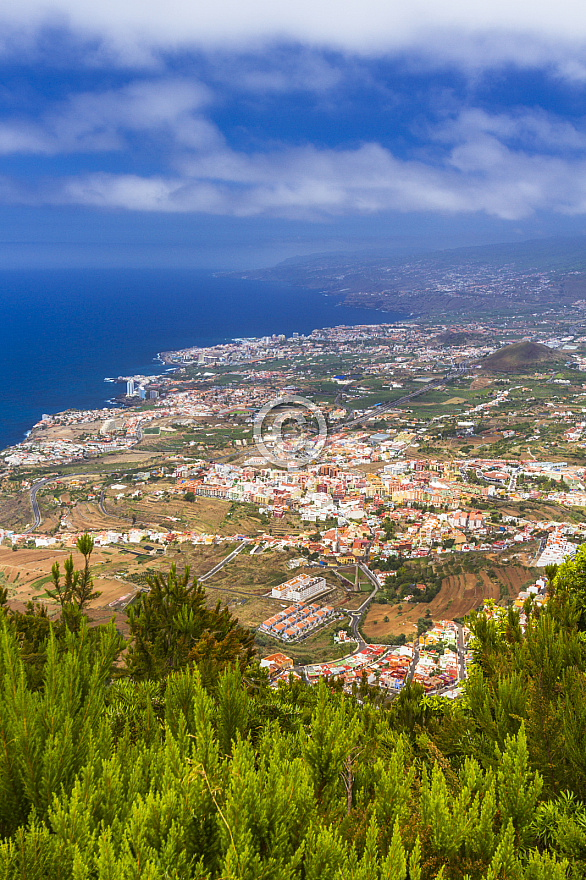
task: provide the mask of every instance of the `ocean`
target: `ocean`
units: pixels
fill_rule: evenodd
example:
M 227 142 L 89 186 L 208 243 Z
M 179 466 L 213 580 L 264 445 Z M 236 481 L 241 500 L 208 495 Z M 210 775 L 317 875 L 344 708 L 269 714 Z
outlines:
M 308 333 L 317 328 L 340 324 L 371 323 L 400 320 L 397 314 L 339 306 L 333 297 L 281 284 L 224 278 L 190 270 L 65 270 L 0 271 L 0 449 L 20 441 L 40 416 L 70 408 L 92 409 L 104 407 L 108 398 L 122 392 L 121 386 L 104 382 L 104 377 L 159 373 L 165 368 L 155 360 L 158 352 L 196 345 L 212 345 L 237 337 L 261 336 L 276 333 Z

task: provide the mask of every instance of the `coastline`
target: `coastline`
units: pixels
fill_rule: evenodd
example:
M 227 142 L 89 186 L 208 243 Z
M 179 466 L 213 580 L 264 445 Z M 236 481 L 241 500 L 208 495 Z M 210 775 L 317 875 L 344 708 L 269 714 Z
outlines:
M 299 352 L 303 346 L 344 343 L 350 336 L 358 341 L 376 338 L 396 327 L 395 321 L 372 324 L 342 324 L 313 330 L 307 335 L 295 333 L 289 338 L 283 334 L 258 337 L 236 337 L 229 341 L 206 347 L 197 344 L 183 349 L 159 351 L 152 362 L 160 364 L 157 370 L 145 373 L 103 378 L 102 382 L 131 385 L 130 394 L 122 394 L 102 402 L 110 405 L 85 409 L 71 408 L 45 415 L 25 433 L 24 439 L 0 451 L 7 467 L 37 467 L 60 466 L 76 461 L 130 449 L 141 441 L 144 433 L 151 433 L 147 423 L 174 410 L 181 416 L 182 406 L 187 416 L 207 416 L 206 405 L 193 399 L 214 389 L 215 374 L 210 368 L 264 371 L 274 362 L 279 362 Z M 193 398 L 183 407 L 181 401 L 185 398 Z
M 170 375 L 171 364 L 164 355 L 190 345 L 210 346 L 237 338 L 258 337 L 276 332 L 288 335 L 311 332 L 314 327 L 401 320 L 403 316 L 337 306 L 333 298 L 285 284 L 236 280 L 193 271 L 93 270 L 0 271 L 0 282 L 5 298 L 5 319 L 0 328 L 0 362 L 3 372 L 3 385 L 0 389 L 0 450 L 21 442 L 45 412 L 56 413 L 72 409 L 103 409 L 116 395 L 103 378 L 146 373 Z

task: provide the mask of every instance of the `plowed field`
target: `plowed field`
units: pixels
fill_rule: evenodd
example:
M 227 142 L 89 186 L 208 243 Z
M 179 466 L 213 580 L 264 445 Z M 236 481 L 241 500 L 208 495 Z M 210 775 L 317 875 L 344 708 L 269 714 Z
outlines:
M 482 605 L 486 599 L 491 598 L 498 602 L 507 598 L 514 598 L 522 588 L 532 582 L 533 578 L 526 568 L 519 566 L 499 566 L 493 565 L 491 569 L 496 577 L 490 578 L 486 570 L 475 573 L 464 573 L 444 578 L 440 592 L 430 603 L 420 603 L 404 602 L 397 605 L 386 605 L 374 603 L 370 608 L 363 626 L 364 635 L 375 642 L 377 637 L 404 633 L 409 636 L 416 632 L 418 619 L 425 616 L 427 609 L 434 620 L 450 619 L 463 616 L 472 610 Z

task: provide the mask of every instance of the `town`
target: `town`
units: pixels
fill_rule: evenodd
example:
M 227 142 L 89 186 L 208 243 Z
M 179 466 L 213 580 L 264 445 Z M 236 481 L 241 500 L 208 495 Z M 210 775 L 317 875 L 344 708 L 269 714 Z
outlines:
M 257 650 L 274 683 L 293 674 L 310 683 L 324 676 L 340 681 L 349 693 L 366 684 L 392 695 L 408 680 L 420 682 L 428 693 L 456 694 L 470 662 L 466 614 L 491 602 L 499 608 L 547 599 L 545 567 L 572 557 L 586 538 L 586 474 L 582 451 L 586 443 L 586 339 L 551 321 L 530 326 L 523 320 L 454 325 L 379 324 L 319 329 L 306 336 L 273 336 L 160 354 L 166 371 L 158 376 L 118 377 L 125 393 L 102 410 L 46 414 L 23 442 L 0 453 L 0 582 L 13 602 L 50 601 L 44 590 L 52 562 L 73 549 L 80 534 L 90 532 L 100 553 L 96 581 L 103 595 L 95 608 L 96 620 L 113 615 L 123 630 L 126 610 L 148 583 L 148 576 L 172 563 L 190 565 L 211 599 L 228 605 L 256 634 Z M 271 451 L 291 449 L 274 427 L 291 420 L 292 412 L 278 403 L 284 396 L 318 408 L 328 432 L 318 455 L 300 465 L 275 466 Z M 280 415 L 259 428 L 257 415 L 274 406 Z M 264 428 L 263 450 L 256 442 Z

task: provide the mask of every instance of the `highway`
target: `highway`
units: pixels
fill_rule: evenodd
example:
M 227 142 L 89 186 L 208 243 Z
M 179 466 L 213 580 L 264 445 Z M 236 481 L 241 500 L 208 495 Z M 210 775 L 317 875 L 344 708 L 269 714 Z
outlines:
M 37 493 L 41 488 L 57 478 L 49 477 L 41 480 L 33 484 L 29 491 L 29 497 L 33 515 L 34 521 L 22 534 L 28 534 L 38 529 L 42 522 L 42 518 L 37 500 Z
M 363 423 L 367 420 L 380 414 L 396 408 L 438 386 L 447 383 L 452 379 L 462 374 L 469 366 L 467 362 L 460 364 L 448 373 L 432 381 L 410 393 L 399 398 L 366 411 L 362 416 L 348 419 L 340 422 L 339 428 L 351 427 Z
M 42 522 L 42 518 L 37 499 L 37 494 L 39 490 L 49 483 L 57 481 L 63 482 L 70 478 L 91 476 L 87 473 L 71 473 L 62 476 L 58 475 L 47 477 L 33 484 L 29 491 L 29 497 L 34 519 L 33 523 L 22 534 L 28 534 L 39 528 Z M 107 516 L 131 522 L 132 520 L 107 512 L 104 506 L 104 497 L 106 486 L 102 490 L 98 504 L 102 513 Z

